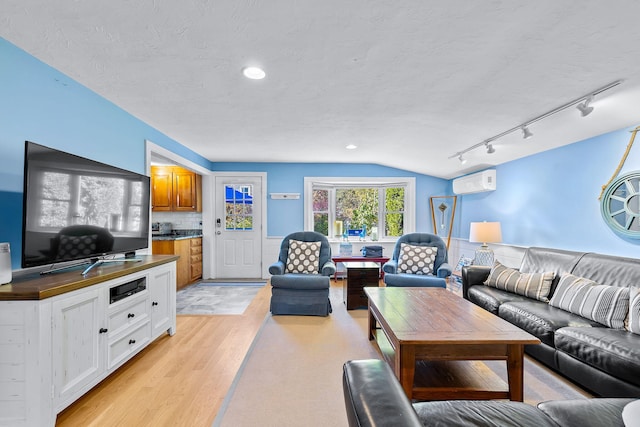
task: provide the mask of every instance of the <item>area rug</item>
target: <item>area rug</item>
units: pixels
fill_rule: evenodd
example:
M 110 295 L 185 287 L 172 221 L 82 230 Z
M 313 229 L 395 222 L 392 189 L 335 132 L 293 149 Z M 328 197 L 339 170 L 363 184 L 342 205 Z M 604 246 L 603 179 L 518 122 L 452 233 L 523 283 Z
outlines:
M 201 282 L 182 289 L 177 292 L 176 299 L 176 312 L 180 315 L 242 315 L 264 283 L 234 283 L 236 284 L 227 283 L 223 284 L 219 283 Z
M 367 310 L 346 310 L 342 300 L 342 288 L 332 286 L 330 295 L 334 313 L 326 317 L 292 316 L 275 316 L 267 315 L 244 360 L 213 424 L 214 427 L 263 426 L 285 427 L 290 426 L 343 426 L 348 424 L 345 411 L 342 387 L 342 367 L 345 361 L 356 359 L 380 358 L 376 348 L 367 340 Z M 589 397 L 589 395 L 527 357 L 525 361 L 525 402 L 532 404 L 545 400 Z M 498 362 L 488 362 L 487 368 L 506 379 L 506 369 Z

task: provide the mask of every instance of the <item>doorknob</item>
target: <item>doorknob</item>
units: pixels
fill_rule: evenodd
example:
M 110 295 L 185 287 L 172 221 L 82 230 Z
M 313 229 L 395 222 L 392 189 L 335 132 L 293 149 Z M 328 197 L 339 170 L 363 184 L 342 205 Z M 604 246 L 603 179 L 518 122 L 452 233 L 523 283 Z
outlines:
M 220 235 L 221 233 L 222 232 L 218 230 L 217 232 L 216 230 L 216 235 Z

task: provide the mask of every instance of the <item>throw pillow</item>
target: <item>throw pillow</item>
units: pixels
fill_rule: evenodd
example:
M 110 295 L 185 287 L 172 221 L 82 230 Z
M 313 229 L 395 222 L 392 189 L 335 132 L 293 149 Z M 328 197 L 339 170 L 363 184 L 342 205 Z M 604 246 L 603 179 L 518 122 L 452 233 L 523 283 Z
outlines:
M 319 263 L 321 242 L 306 242 L 294 240 L 290 240 L 289 245 L 288 255 L 285 272 L 290 273 L 317 274 L 319 273 Z
M 490 273 L 484 284 L 488 286 L 536 299 L 544 302 L 548 302 L 548 296 L 551 288 L 551 284 L 555 276 L 555 272 L 533 273 L 522 273 L 515 269 L 506 267 L 497 261 L 495 261 Z
M 633 286 L 630 287 L 629 304 L 629 311 L 626 325 L 626 329 L 633 333 L 640 335 L 640 287 Z
M 613 286 L 601 285 L 586 278 L 578 277 L 568 273 L 563 273 L 549 304 L 556 307 L 595 321 L 609 327 L 616 329 L 624 329 L 624 324 L 629 308 L 629 288 Z
M 89 256 L 95 254 L 97 249 L 97 242 L 98 234 L 92 234 L 90 235 L 82 235 L 78 236 L 60 235 L 59 240 L 57 258 L 59 260 L 80 258 L 84 256 Z
M 435 260 L 437 253 L 437 247 L 411 245 L 402 242 L 398 259 L 398 273 L 405 273 L 423 275 L 433 274 Z

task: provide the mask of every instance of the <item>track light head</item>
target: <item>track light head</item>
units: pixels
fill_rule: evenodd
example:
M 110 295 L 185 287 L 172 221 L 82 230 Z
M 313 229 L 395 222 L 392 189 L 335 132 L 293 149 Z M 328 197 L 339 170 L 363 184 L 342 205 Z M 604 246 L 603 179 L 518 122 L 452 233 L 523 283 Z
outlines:
M 533 135 L 533 133 L 529 130 L 527 126 L 524 126 L 522 127 L 523 139 L 528 139 L 532 137 Z
M 589 106 L 593 99 L 593 95 L 590 95 L 584 102 L 577 105 L 576 108 L 580 111 L 582 116 L 585 117 L 591 113 L 594 109 L 594 107 Z
M 459 160 L 462 165 L 463 163 L 463 165 L 467 163 L 467 159 L 464 159 L 461 153 L 458 157 L 458 161 Z
M 488 154 L 492 154 L 496 151 L 495 150 L 492 144 L 488 143 L 486 143 L 485 146 L 486 146 L 486 150 Z

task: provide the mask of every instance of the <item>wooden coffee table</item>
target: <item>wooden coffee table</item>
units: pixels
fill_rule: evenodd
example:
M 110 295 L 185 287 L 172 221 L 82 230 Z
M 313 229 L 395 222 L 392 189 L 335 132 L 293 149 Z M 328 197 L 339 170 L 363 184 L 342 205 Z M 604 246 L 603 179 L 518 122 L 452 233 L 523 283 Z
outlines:
M 369 340 L 375 340 L 384 358 L 393 369 L 409 399 L 426 400 L 470 399 L 508 399 L 516 401 L 523 401 L 523 360 L 525 344 L 539 344 L 540 340 L 517 327 L 443 288 L 428 288 L 384 287 L 364 289 L 369 302 Z M 487 373 L 476 368 L 471 362 L 458 361 L 506 360 L 508 382 L 506 390 L 484 389 L 497 383 L 481 378 Z M 429 379 L 429 384 L 414 384 L 416 376 Z M 416 366 L 429 372 L 416 374 Z M 456 366 L 455 373 L 447 371 L 447 366 Z M 461 364 L 470 367 L 460 368 Z

